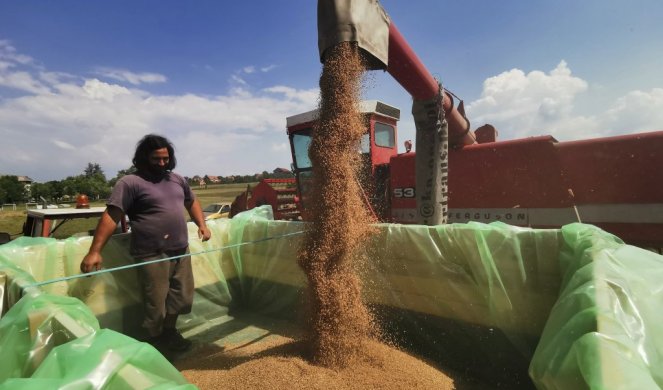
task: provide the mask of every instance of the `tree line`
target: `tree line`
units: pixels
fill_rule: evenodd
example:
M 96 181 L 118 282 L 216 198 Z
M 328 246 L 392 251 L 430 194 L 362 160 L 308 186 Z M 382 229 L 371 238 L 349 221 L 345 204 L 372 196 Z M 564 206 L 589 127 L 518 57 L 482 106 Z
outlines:
M 100 164 L 89 162 L 81 174 L 67 177 L 63 180 L 54 180 L 43 183 L 34 182 L 29 187 L 18 181 L 18 176 L 0 176 L 0 204 L 7 203 L 40 202 L 42 198 L 50 202 L 58 203 L 64 201 L 71 201 L 79 194 L 85 194 L 91 199 L 104 199 L 109 196 L 114 185 L 123 176 L 136 172 L 136 168 L 132 166 L 126 169 L 120 170 L 114 178 L 108 181 Z M 292 174 L 277 168 L 271 174 L 264 170 L 261 174 L 237 176 L 218 177 L 220 183 L 248 183 L 257 181 L 263 178 L 273 178 L 292 177 Z M 190 185 L 198 187 L 199 183 L 198 179 L 188 178 Z
M 88 163 L 82 174 L 74 176 L 70 176 L 62 180 L 55 180 L 42 183 L 35 182 L 27 186 L 19 182 L 17 176 L 4 176 L 0 177 L 0 203 L 40 202 L 42 198 L 50 202 L 58 202 L 64 200 L 74 199 L 77 194 L 85 194 L 93 199 L 97 199 L 107 197 L 110 193 L 113 184 L 120 176 L 110 181 L 107 180 L 102 168 L 96 163 Z

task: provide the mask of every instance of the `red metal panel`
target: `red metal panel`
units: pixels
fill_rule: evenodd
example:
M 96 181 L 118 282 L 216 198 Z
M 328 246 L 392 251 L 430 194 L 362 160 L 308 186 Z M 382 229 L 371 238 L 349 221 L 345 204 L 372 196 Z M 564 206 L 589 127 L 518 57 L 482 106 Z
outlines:
M 567 186 L 560 173 L 561 169 L 557 158 L 554 139 L 549 136 L 542 136 L 510 141 L 506 141 L 468 146 L 460 150 L 451 150 L 449 158 L 449 200 L 450 208 L 466 208 L 563 207 L 571 205 Z
M 415 188 L 416 181 L 415 178 L 415 152 L 400 154 L 391 158 L 390 167 L 390 180 L 391 202 L 391 209 L 416 208 L 416 200 L 412 197 L 398 197 L 394 195 L 395 189 Z
M 491 209 L 519 207 L 525 209 L 548 209 L 554 212 L 566 212 L 574 206 L 663 204 L 663 132 L 647 133 L 570 142 L 558 143 L 551 137 L 547 136 L 468 146 L 460 150 L 451 150 L 449 160 L 450 209 Z M 595 225 L 619 237 L 628 243 L 637 245 L 659 247 L 663 244 L 663 223 L 607 223 L 597 222 Z M 414 199 L 394 197 L 394 188 L 415 188 L 415 153 L 394 156 L 391 161 L 392 209 L 412 209 L 416 207 Z M 559 228 L 560 226 L 531 226 L 541 228 Z M 568 188 L 573 190 L 573 199 L 568 192 Z
M 50 219 L 43 219 L 42 222 L 42 226 L 41 237 L 49 237 L 51 232 L 52 226 L 53 221 Z
M 559 158 L 563 167 L 563 174 L 573 190 L 577 204 L 588 203 L 661 203 L 663 199 L 663 131 L 562 143 L 558 144 Z
M 547 136 L 467 146 L 460 150 L 450 150 L 449 179 L 451 208 L 564 207 L 585 204 L 638 203 L 662 203 L 663 196 L 663 132 L 650 133 L 562 143 L 556 143 L 552 137 Z M 398 155 L 392 159 L 392 186 L 414 186 L 414 154 Z M 575 198 L 570 197 L 568 189 L 572 189 Z
M 618 223 L 602 223 L 600 224 L 594 224 L 598 227 L 615 235 L 624 241 L 629 244 L 641 246 L 645 247 L 650 246 L 657 248 L 663 247 L 663 225 L 659 224 L 640 224 Z

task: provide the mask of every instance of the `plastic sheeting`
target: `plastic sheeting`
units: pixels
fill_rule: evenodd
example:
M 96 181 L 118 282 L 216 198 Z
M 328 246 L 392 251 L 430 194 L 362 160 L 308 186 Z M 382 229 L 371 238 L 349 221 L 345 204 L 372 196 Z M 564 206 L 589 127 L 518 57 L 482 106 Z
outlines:
M 657 328 L 663 315 L 660 282 L 663 271 L 663 256 L 624 244 L 618 239 L 589 225 L 573 224 L 560 229 L 535 230 L 500 224 L 471 223 L 436 226 L 378 224 L 376 234 L 358 259 L 364 284 L 365 298 L 391 338 L 409 350 L 444 365 L 473 374 L 485 382 L 506 387 L 566 389 L 591 388 L 657 388 L 663 384 L 661 357 L 663 342 Z M 141 342 L 124 352 L 117 352 L 110 360 L 123 363 L 109 368 L 106 356 L 122 335 L 101 336 L 115 331 L 134 336 L 140 333 L 140 300 L 134 268 L 32 288 L 34 282 L 78 274 L 78 264 L 92 241 L 90 237 L 63 239 L 20 239 L 0 247 L 0 291 L 9 311 L 0 318 L 0 351 L 3 357 L 0 386 L 42 386 L 46 383 L 74 383 L 93 374 L 124 384 L 117 372 L 141 372 L 140 377 L 166 387 L 187 386 L 165 359 L 152 372 L 132 358 L 152 348 Z M 196 284 L 193 313 L 180 317 L 180 329 L 211 330 L 216 320 L 238 308 L 268 315 L 295 319 L 301 314 L 301 294 L 306 279 L 295 261 L 306 223 L 273 221 L 269 207 L 261 207 L 229 219 L 210 222 L 213 238 L 204 244 L 196 236 L 195 226 L 190 225 L 190 246 Z M 49 300 L 47 306 L 62 311 L 75 321 L 50 320 L 70 330 L 63 336 L 48 336 L 52 329 L 27 319 L 38 308 L 39 299 Z M 107 268 L 131 264 L 126 236 L 114 236 L 103 252 Z M 88 350 L 87 366 L 65 371 L 57 368 L 68 347 L 79 352 Z M 37 341 L 50 338 L 60 340 L 52 345 Z M 105 341 L 91 341 L 102 336 Z
M 619 239 L 591 226 L 575 224 L 562 228 L 565 244 L 560 258 L 563 280 L 559 297 L 552 310 L 531 363 L 530 374 L 540 389 L 659 389 L 663 387 L 663 334 L 661 326 L 663 322 L 663 256 L 638 248 L 623 244 Z
M 195 389 L 158 351 L 151 346 L 109 329 L 100 329 L 97 317 L 80 299 L 45 292 L 33 285 L 37 282 L 26 269 L 44 277 L 55 277 L 47 272 L 61 268 L 52 263 L 58 255 L 69 250 L 72 240 L 66 243 L 51 239 L 24 239 L 1 247 L 0 272 L 4 275 L 3 298 L 12 306 L 0 319 L 0 356 L 4 357 L 0 370 L 0 389 L 42 389 L 46 388 L 73 389 L 100 389 L 104 388 L 121 389 Z M 86 290 L 90 296 L 94 295 L 96 302 L 100 299 L 116 302 L 117 291 L 98 287 L 109 279 L 100 278 L 101 282 L 89 282 L 89 277 L 69 284 L 77 286 L 81 283 L 97 286 L 97 290 Z M 97 305 L 98 316 L 104 317 L 107 313 L 101 311 L 108 308 L 118 309 L 110 305 Z M 37 255 L 32 261 L 25 255 L 37 253 L 48 254 L 44 259 Z M 6 258 L 7 253 L 17 260 L 14 264 Z M 58 287 L 50 287 L 58 292 L 66 291 Z

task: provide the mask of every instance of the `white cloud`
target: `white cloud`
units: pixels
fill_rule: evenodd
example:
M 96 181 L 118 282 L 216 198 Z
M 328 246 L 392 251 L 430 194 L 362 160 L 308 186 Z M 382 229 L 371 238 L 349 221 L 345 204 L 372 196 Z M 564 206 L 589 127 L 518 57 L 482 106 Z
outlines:
M 62 149 L 71 150 L 75 150 L 76 148 L 72 145 L 66 142 L 59 140 L 55 139 L 51 141 L 57 146 Z
M 48 85 L 53 85 L 58 84 L 66 80 L 75 80 L 76 78 L 75 76 L 60 72 L 50 72 L 42 71 L 38 73 L 39 79 L 43 82 Z
M 247 74 L 252 74 L 257 72 L 258 71 L 263 72 L 261 73 L 266 73 L 276 68 L 276 65 L 271 65 L 260 67 L 259 68 L 253 65 L 243 67 L 241 71 L 241 72 Z
M 167 81 L 166 76 L 156 73 L 145 72 L 143 73 L 137 73 L 124 69 L 119 69 L 100 67 L 94 72 L 103 77 L 124 82 L 127 82 L 133 85 L 138 85 L 148 83 L 162 83 Z
M 22 71 L 12 72 L 5 69 L 4 71 L 0 70 L 0 86 L 18 90 L 34 94 L 42 94 L 50 92 L 49 87 L 33 77 L 30 73 Z
M 86 80 L 82 88 L 86 95 L 92 99 L 101 100 L 108 102 L 112 102 L 116 96 L 125 95 L 129 95 L 131 92 L 127 88 L 102 82 L 96 79 Z
M 521 69 L 513 69 L 485 80 L 481 97 L 467 106 L 468 115 L 474 128 L 488 122 L 498 128 L 500 140 L 549 134 L 561 141 L 591 138 L 656 130 L 663 130 L 663 88 L 653 88 L 649 91 L 632 91 L 606 105 L 588 104 L 584 113 L 577 113 L 576 102 L 585 94 L 592 91 L 592 87 L 587 81 L 572 75 L 571 70 L 565 61 L 561 61 L 556 68 L 548 73 L 533 71 L 526 74 Z M 603 86 L 596 86 L 595 94 L 600 92 Z
M 565 61 L 561 61 L 556 68 L 547 74 L 540 71 L 533 71 L 527 74 L 516 68 L 485 80 L 481 97 L 468 105 L 467 109 L 476 126 L 486 123 L 490 123 L 496 126 L 499 130 L 515 137 L 520 137 L 533 134 L 552 124 L 562 122 L 571 115 L 575 97 L 588 89 L 588 82 L 573 76 Z
M 12 63 L 23 65 L 31 64 L 33 61 L 32 57 L 18 53 L 8 40 L 0 40 L 0 60 L 6 61 Z
M 41 81 L 31 72 L 39 69 L 33 65 L 33 59 L 29 56 L 18 53 L 8 40 L 0 40 L 0 87 L 3 87 L 20 91 L 26 93 L 36 94 L 49 93 L 50 91 L 48 84 Z
M 292 100 L 309 101 L 316 101 L 319 95 L 319 89 L 302 90 L 298 90 L 290 87 L 284 86 L 275 86 L 273 87 L 265 88 L 264 91 L 268 93 L 275 94 L 281 94 Z
M 276 67 L 276 65 L 271 65 L 264 67 L 258 68 L 254 65 L 250 65 L 244 67 L 239 70 L 235 71 L 230 77 L 230 83 L 243 86 L 249 85 L 246 77 L 252 77 L 250 75 L 255 75 L 258 71 L 262 73 L 266 73 L 270 71 Z
M 235 74 L 233 75 L 231 75 L 231 82 L 234 83 L 241 85 L 246 85 L 247 83 L 244 79 L 239 76 Z
M 230 75 L 232 89 L 226 95 L 204 96 L 190 94 L 158 95 L 117 83 L 53 72 L 33 66 L 30 57 L 21 55 L 6 41 L 0 41 L 0 85 L 21 90 L 27 95 L 0 98 L 0 138 L 6 146 L 0 156 L 0 165 L 5 172 L 30 176 L 39 181 L 58 179 L 81 173 L 89 161 L 99 163 L 110 178 L 119 170 L 128 168 L 137 140 L 146 133 L 164 134 L 175 144 L 178 160 L 178 171 L 184 175 L 209 174 L 223 175 L 261 172 L 290 164 L 285 127 L 285 117 L 313 109 L 317 106 L 318 89 L 297 89 L 281 84 L 255 91 L 240 75 L 248 73 L 240 71 Z M 499 130 L 501 140 L 549 133 L 561 140 L 661 129 L 663 121 L 663 88 L 654 88 L 648 91 L 633 91 L 600 107 L 590 107 L 590 111 L 578 113 L 575 104 L 583 95 L 592 92 L 591 84 L 572 73 L 570 68 L 563 60 L 550 72 L 511 70 L 487 79 L 481 97 L 467 106 L 473 127 L 492 122 Z M 155 73 L 135 73 L 127 71 L 121 81 L 131 84 L 148 82 L 149 78 L 137 77 L 132 83 L 127 75 L 159 75 Z
M 318 90 L 299 90 L 282 86 L 253 91 L 248 84 L 220 96 L 178 95 L 157 95 L 97 79 L 84 80 L 61 73 L 27 69 L 29 71 L 9 70 L 1 74 L 5 80 L 23 80 L 22 89 L 29 95 L 0 99 L 0 139 L 9 143 L 5 153 L 0 154 L 0 166 L 7 172 L 30 176 L 39 181 L 56 180 L 81 173 L 89 161 L 99 163 L 108 177 L 113 177 L 118 170 L 130 167 L 135 144 L 142 135 L 149 133 L 163 134 L 174 142 L 179 162 L 178 169 L 183 175 L 208 174 L 250 174 L 289 165 L 290 155 L 283 147 L 273 148 L 276 144 L 286 145 L 285 117 L 315 108 Z
M 272 151 L 281 152 L 286 152 L 290 150 L 290 145 L 286 142 L 281 142 L 283 143 L 279 143 L 273 144 L 271 145 L 271 149 Z
M 654 88 L 650 91 L 633 91 L 618 99 L 598 120 L 600 126 L 613 134 L 638 132 L 659 130 L 663 130 L 663 88 Z
M 468 116 L 472 119 L 474 128 L 489 122 L 498 128 L 500 140 L 530 136 L 549 134 L 560 140 L 572 140 L 656 130 L 660 130 L 663 122 L 663 88 L 654 88 L 650 91 L 633 91 L 616 100 L 607 107 L 589 103 L 585 113 L 576 112 L 576 100 L 592 90 L 587 81 L 573 75 L 566 62 L 562 61 L 548 74 L 540 71 L 532 71 L 526 74 L 522 70 L 514 69 L 485 80 L 481 97 L 467 106 Z

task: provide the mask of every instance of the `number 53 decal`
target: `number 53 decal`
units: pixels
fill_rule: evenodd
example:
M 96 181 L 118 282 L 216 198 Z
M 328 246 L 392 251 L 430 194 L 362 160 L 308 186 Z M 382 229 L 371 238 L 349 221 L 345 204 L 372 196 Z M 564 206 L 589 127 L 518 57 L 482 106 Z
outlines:
M 407 187 L 405 188 L 396 188 L 393 190 L 393 194 L 395 198 L 414 198 L 415 196 L 415 188 L 411 187 Z

